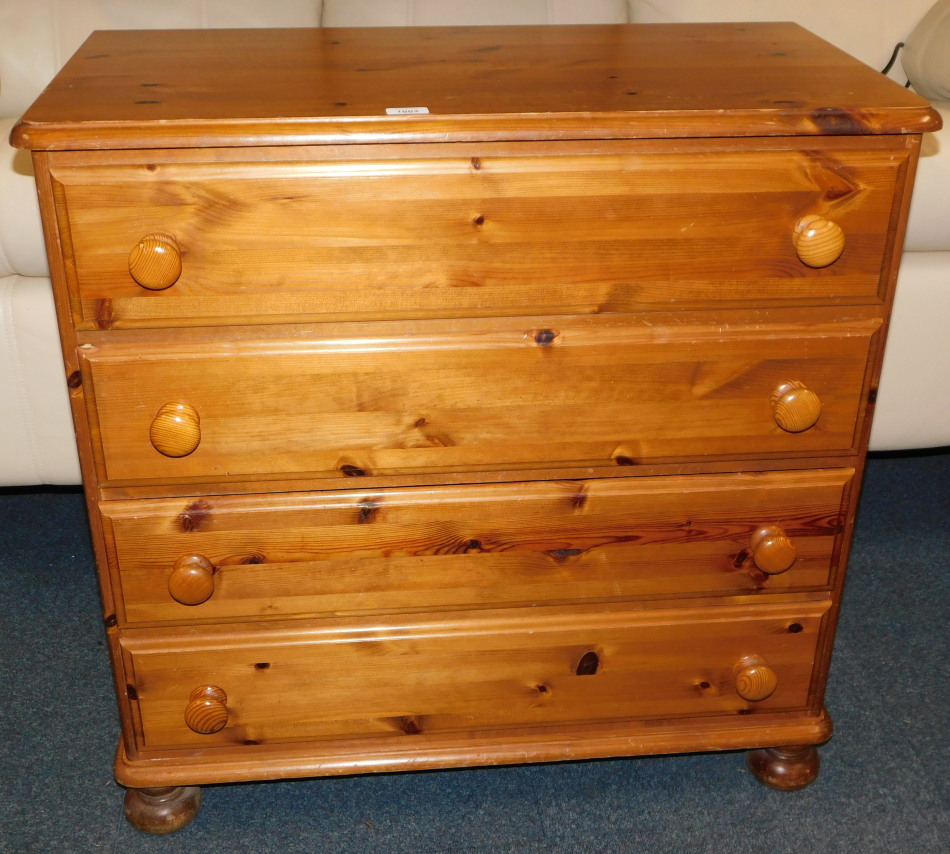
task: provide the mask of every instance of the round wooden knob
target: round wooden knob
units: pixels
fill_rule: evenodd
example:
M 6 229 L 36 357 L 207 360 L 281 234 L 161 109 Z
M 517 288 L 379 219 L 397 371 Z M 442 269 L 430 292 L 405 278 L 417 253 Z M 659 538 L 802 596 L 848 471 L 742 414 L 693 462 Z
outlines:
M 222 689 L 213 685 L 205 685 L 194 689 L 191 693 L 184 715 L 187 726 L 195 732 L 202 734 L 210 734 L 218 732 L 227 725 L 229 714 L 226 704 L 228 698 Z
M 763 659 L 757 656 L 747 656 L 737 662 L 734 667 L 736 690 L 740 697 L 751 702 L 761 701 L 772 695 L 777 688 L 778 680 L 776 673 L 771 669 Z
M 182 604 L 191 606 L 200 604 L 208 600 L 214 592 L 215 583 L 214 578 L 215 568 L 209 559 L 200 554 L 185 555 L 177 560 L 168 580 L 168 590 L 173 599 Z
M 780 384 L 773 392 L 770 400 L 775 420 L 779 427 L 787 432 L 798 433 L 809 429 L 817 423 L 822 409 L 821 402 L 817 395 L 796 379 Z
M 797 550 L 795 545 L 787 536 L 784 530 L 778 526 L 773 525 L 761 527 L 753 533 L 750 543 L 750 548 L 753 560 L 757 568 L 770 575 L 779 574 L 788 570 L 794 563 L 797 557 Z
M 182 274 L 181 251 L 175 238 L 168 234 L 154 233 L 143 237 L 130 252 L 128 264 L 131 276 L 141 287 L 151 290 L 163 290 L 176 283 Z
M 793 241 L 796 252 L 801 261 L 808 266 L 818 268 L 829 266 L 841 256 L 845 245 L 845 236 L 841 227 L 836 223 L 814 214 L 803 217 L 797 222 L 793 234 Z
M 149 437 L 153 447 L 165 456 L 174 457 L 182 457 L 191 454 L 198 446 L 201 440 L 200 419 L 197 411 L 187 403 L 170 402 L 162 406 L 150 425 Z

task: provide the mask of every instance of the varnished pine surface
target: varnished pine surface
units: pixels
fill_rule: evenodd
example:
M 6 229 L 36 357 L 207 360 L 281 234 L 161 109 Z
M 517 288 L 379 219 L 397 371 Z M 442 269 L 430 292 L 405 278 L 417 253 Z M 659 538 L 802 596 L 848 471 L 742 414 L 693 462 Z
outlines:
M 273 148 L 254 151 L 254 159 L 175 163 L 177 152 L 150 152 L 151 158 L 108 166 L 88 156 L 55 155 L 53 176 L 64 235 L 70 246 L 67 267 L 78 328 L 113 328 L 300 319 L 463 317 L 558 312 L 616 313 L 660 307 L 850 301 L 879 300 L 890 225 L 896 215 L 895 192 L 915 149 L 903 138 L 823 141 L 822 148 L 803 148 L 799 141 L 759 140 L 753 145 L 681 143 L 673 151 L 654 142 L 615 143 L 608 147 L 577 143 L 422 147 L 380 146 L 365 152 L 293 149 L 299 160 Z M 803 218 L 825 218 L 845 234 L 846 253 L 819 269 L 802 262 L 795 249 L 796 227 Z M 171 272 L 150 282 L 143 272 L 143 244 L 162 247 Z
M 127 630 L 120 644 L 133 680 L 129 692 L 138 719 L 134 740 L 144 759 L 151 750 L 265 744 L 290 741 L 359 738 L 403 741 L 406 750 L 424 749 L 427 734 L 454 734 L 462 741 L 482 732 L 570 723 L 795 711 L 807 715 L 814 657 L 829 599 L 739 606 L 691 606 L 642 610 L 634 605 L 515 609 L 439 615 L 220 625 L 182 633 L 179 629 Z M 227 725 L 213 731 L 195 732 L 182 717 L 196 689 L 211 683 L 227 696 Z M 762 659 L 776 675 L 776 690 L 758 700 L 740 696 L 744 676 L 736 671 L 750 655 Z
M 709 26 L 97 34 L 13 133 L 17 144 L 40 149 L 35 158 L 98 556 L 125 741 L 115 768 L 122 783 L 146 787 L 360 771 L 818 743 L 830 733 L 822 699 L 889 309 L 921 131 L 938 123 L 926 103 L 789 24 Z M 794 565 L 767 577 L 754 569 L 753 532 L 775 522 L 796 542 Z M 811 214 L 842 225 L 841 257 L 795 253 L 795 225 Z M 820 401 L 817 423 L 776 422 L 773 393 L 799 381 Z M 194 406 L 187 441 L 162 418 L 156 440 L 149 427 L 167 403 Z M 171 571 L 198 566 L 200 578 L 186 583 L 174 600 Z M 383 116 L 385 106 L 429 106 L 429 116 Z M 211 715 L 185 713 L 196 693 L 212 697 Z M 388 103 L 411 90 L 429 103 Z
M 668 719 L 659 727 L 655 721 L 586 722 L 580 733 L 575 725 L 539 727 L 502 731 L 484 731 L 476 737 L 459 738 L 456 734 L 429 734 L 424 750 L 405 749 L 405 739 L 382 740 L 361 738 L 326 741 L 315 751 L 313 742 L 225 746 L 212 750 L 171 750 L 145 760 L 130 760 L 123 742 L 119 741 L 113 774 L 123 786 L 140 786 L 208 784 L 376 772 L 395 772 L 429 769 L 634 756 L 716 750 L 736 750 L 780 744 L 822 744 L 832 735 L 832 722 L 823 708 L 813 714 L 787 713 Z
M 499 321 L 497 330 L 437 331 L 420 323 L 418 335 L 406 333 L 387 338 L 319 338 L 310 331 L 298 339 L 248 341 L 237 349 L 231 336 L 141 347 L 137 342 L 82 349 L 87 392 L 94 396 L 96 420 L 101 431 L 100 482 L 111 484 L 290 475 L 339 481 L 388 475 L 450 472 L 542 468 L 557 478 L 561 469 L 581 465 L 602 467 L 633 466 L 663 457 L 691 458 L 840 451 L 852 447 L 863 404 L 861 389 L 878 322 L 844 324 L 655 327 L 568 321 L 540 329 Z M 201 440 L 193 452 L 175 459 L 159 452 L 148 439 L 154 418 L 170 402 L 192 406 L 200 418 Z M 771 401 L 774 390 L 792 379 L 803 383 L 822 399 L 822 415 L 813 428 L 793 434 L 777 426 Z
M 939 115 L 924 101 L 793 24 L 737 24 L 193 31 L 105 32 L 93 34 L 12 134 L 15 145 L 36 149 L 177 147 L 223 145 L 347 142 L 648 137 L 812 135 L 921 132 L 939 127 Z M 387 116 L 387 108 L 426 107 L 429 115 Z
M 531 604 L 769 594 L 830 589 L 845 526 L 853 469 L 793 472 L 484 485 L 251 496 L 209 496 L 170 500 L 104 502 L 100 507 L 111 534 L 110 563 L 118 567 L 123 598 L 117 616 L 120 626 L 383 613 Z M 797 552 L 791 564 L 772 576 L 758 569 L 754 555 L 755 533 L 765 525 L 780 525 Z M 198 604 L 183 604 L 170 594 L 185 566 L 197 576 Z

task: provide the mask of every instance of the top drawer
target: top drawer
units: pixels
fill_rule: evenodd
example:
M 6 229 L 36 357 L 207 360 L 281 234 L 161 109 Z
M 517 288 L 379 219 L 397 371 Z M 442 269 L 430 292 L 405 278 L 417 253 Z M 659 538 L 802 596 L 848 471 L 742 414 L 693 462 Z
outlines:
M 649 141 L 592 145 L 566 142 L 515 146 L 361 146 L 358 155 L 341 149 L 261 149 L 256 162 L 235 162 L 236 152 L 211 153 L 227 162 L 186 162 L 198 153 L 151 152 L 109 156 L 120 161 L 106 166 L 92 154 L 57 154 L 52 170 L 75 323 L 83 329 L 328 319 L 367 319 L 628 311 L 650 307 L 876 300 L 890 245 L 888 233 L 908 156 L 903 142 L 825 140 L 822 150 L 798 150 L 781 141 L 761 140 L 739 152 L 709 141 L 679 141 L 674 152 Z M 818 230 L 801 235 L 803 220 Z

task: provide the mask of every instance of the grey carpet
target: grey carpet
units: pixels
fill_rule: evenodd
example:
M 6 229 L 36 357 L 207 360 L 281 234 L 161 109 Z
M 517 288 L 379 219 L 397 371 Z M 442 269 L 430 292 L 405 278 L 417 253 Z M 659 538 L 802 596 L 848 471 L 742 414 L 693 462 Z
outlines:
M 822 752 L 822 773 L 812 787 L 797 793 L 774 793 L 751 779 L 741 752 L 205 787 L 203 808 L 193 825 L 171 837 L 149 837 L 128 826 L 122 816 L 122 792 L 110 778 L 117 727 L 82 498 L 75 490 L 0 490 L 0 645 L 0 852 L 89 853 L 181 852 L 375 854 L 483 854 L 558 852 L 663 854 L 667 852 L 840 852 L 925 854 L 950 850 L 947 615 L 950 598 L 950 449 L 934 452 L 873 458 L 869 464 L 827 701 L 837 732 Z

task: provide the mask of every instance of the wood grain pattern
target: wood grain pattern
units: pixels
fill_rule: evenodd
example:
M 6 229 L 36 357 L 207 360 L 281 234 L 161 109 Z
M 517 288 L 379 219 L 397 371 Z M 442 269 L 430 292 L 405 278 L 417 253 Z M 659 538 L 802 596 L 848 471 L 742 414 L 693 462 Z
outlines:
M 837 469 L 760 474 L 671 477 L 378 490 L 103 503 L 121 579 L 123 624 L 140 624 L 410 611 L 534 604 L 751 594 L 827 589 L 854 471 Z M 763 557 L 749 545 L 764 524 L 779 525 L 794 541 L 798 559 L 780 575 L 768 576 L 755 565 Z M 182 561 L 192 566 L 195 549 L 214 571 L 213 591 L 196 603 L 181 604 L 169 596 L 169 578 L 177 578 Z
M 796 252 L 803 263 L 811 267 L 820 268 L 826 267 L 836 262 L 846 247 L 847 239 L 844 231 L 838 223 L 815 214 L 810 214 L 797 222 L 794 232 L 793 239 Z
M 538 327 L 513 331 L 404 334 L 390 339 L 319 339 L 311 332 L 296 340 L 256 340 L 236 349 L 228 338 L 177 347 L 101 346 L 82 351 L 104 444 L 100 463 L 103 482 L 199 478 L 221 480 L 253 474 L 339 479 L 377 475 L 547 467 L 555 477 L 559 467 L 583 465 L 614 468 L 658 458 L 810 453 L 851 448 L 863 402 L 861 394 L 871 340 L 878 322 L 781 327 L 674 327 L 553 324 L 554 344 L 537 344 Z M 148 440 L 150 420 L 169 398 L 192 406 L 201 418 L 201 442 L 193 453 L 175 460 L 156 452 Z M 823 401 L 823 415 L 816 428 L 792 434 L 777 427 L 769 397 L 791 372 L 806 382 Z
M 168 402 L 161 405 L 149 426 L 149 442 L 155 450 L 167 457 L 177 458 L 189 455 L 199 446 L 201 440 L 200 417 L 194 407 L 187 403 L 179 402 Z
M 251 30 L 213 31 L 104 32 L 94 34 L 14 129 L 14 144 L 26 147 L 105 149 L 344 142 L 586 138 L 709 137 L 917 133 L 939 127 L 940 117 L 921 97 L 906 91 L 795 24 L 744 24 Z M 425 106 L 429 115 L 387 116 L 387 107 Z M 255 74 L 246 74 L 248 56 L 254 56 Z
M 321 742 L 317 752 L 313 742 L 291 742 L 250 745 L 216 746 L 213 751 L 197 750 L 174 751 L 163 757 L 159 751 L 148 751 L 148 759 L 131 760 L 123 742 L 118 745 L 115 766 L 116 779 L 124 785 L 175 784 L 179 779 L 201 784 L 384 772 L 587 759 L 709 751 L 712 744 L 718 750 L 737 750 L 776 743 L 823 744 L 832 736 L 832 722 L 823 709 L 815 714 L 783 713 L 730 714 L 706 717 L 665 719 L 661 726 L 653 719 L 585 723 L 579 738 L 577 724 L 484 731 L 461 738 L 454 734 L 426 734 L 425 749 L 405 749 L 414 743 L 405 739 L 349 738 Z
M 214 685 L 202 685 L 193 689 L 189 696 L 188 702 L 184 709 L 183 718 L 186 726 L 194 732 L 200 735 L 207 735 L 219 732 L 227 725 L 229 718 L 229 712 L 227 706 L 227 696 L 224 690 Z
M 538 727 L 570 721 L 596 721 L 738 713 L 751 707 L 736 691 L 734 664 L 747 655 L 763 656 L 779 676 L 777 689 L 766 699 L 754 701 L 755 710 L 805 709 L 808 702 L 812 663 L 822 618 L 830 603 L 817 601 L 739 607 L 662 609 L 644 613 L 628 607 L 513 610 L 451 617 L 286 623 L 267 627 L 237 624 L 190 632 L 183 643 L 179 630 L 126 631 L 121 644 L 131 661 L 143 730 L 135 739 L 142 750 L 341 738 L 424 739 L 427 733 L 472 732 L 524 726 Z M 217 733 L 194 733 L 181 718 L 193 688 L 210 680 L 228 693 L 229 724 Z M 593 650 L 603 662 L 594 674 L 578 676 L 578 662 Z
M 154 233 L 145 235 L 132 247 L 128 260 L 128 268 L 131 278 L 140 286 L 149 290 L 163 290 L 175 284 L 181 276 L 181 250 L 174 237 L 166 234 Z
M 781 574 L 789 570 L 795 563 L 798 557 L 798 549 L 795 542 L 781 526 L 770 524 L 757 529 L 750 539 L 750 549 L 753 562 L 758 569 L 769 575 Z
M 767 748 L 752 765 L 760 779 L 790 788 L 818 772 L 813 746 L 831 735 L 823 696 L 921 132 L 939 127 L 939 116 L 921 99 L 791 24 L 683 26 L 96 33 L 13 131 L 13 143 L 33 149 L 124 733 L 114 769 L 144 830 L 193 817 L 198 783 L 717 749 Z M 190 438 L 154 436 L 151 423 L 167 403 L 191 407 Z M 431 110 L 426 116 L 385 116 L 409 91 Z M 804 407 L 775 389 L 800 382 Z
M 738 695 L 751 703 L 757 703 L 769 698 L 776 690 L 779 684 L 779 678 L 774 669 L 770 667 L 766 659 L 757 655 L 743 657 L 736 662 L 733 669 L 735 677 L 735 689 Z
M 215 575 L 217 568 L 206 556 L 197 553 L 179 555 L 168 575 L 167 588 L 169 596 L 178 603 L 188 606 L 195 606 L 208 600 L 215 591 Z M 149 546 L 142 546 L 147 550 Z
M 650 306 L 799 302 L 804 299 L 873 299 L 878 293 L 895 185 L 910 153 L 899 139 L 890 147 L 814 150 L 787 143 L 704 155 L 651 151 L 656 145 L 630 143 L 610 156 L 556 143 L 518 156 L 401 157 L 391 148 L 378 160 L 325 159 L 276 164 L 263 162 L 62 167 L 55 172 L 73 247 L 80 328 L 115 328 L 299 317 L 328 319 L 478 316 L 547 312 L 614 313 Z M 149 232 L 168 233 L 184 256 L 173 286 L 159 293 L 145 292 L 129 269 L 129 256 Z M 847 252 L 827 271 L 802 261 L 798 221 L 833 216 L 847 233 Z
M 770 398 L 775 421 L 781 429 L 791 433 L 800 433 L 810 429 L 816 424 L 821 416 L 823 406 L 819 395 L 800 380 L 788 380 L 779 384 L 773 391 Z

